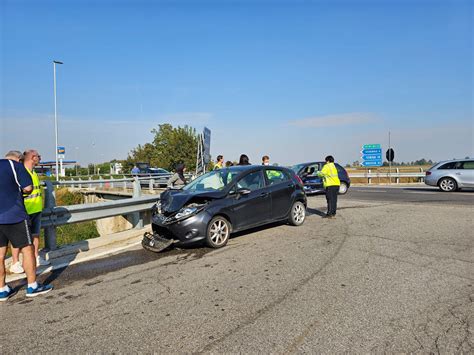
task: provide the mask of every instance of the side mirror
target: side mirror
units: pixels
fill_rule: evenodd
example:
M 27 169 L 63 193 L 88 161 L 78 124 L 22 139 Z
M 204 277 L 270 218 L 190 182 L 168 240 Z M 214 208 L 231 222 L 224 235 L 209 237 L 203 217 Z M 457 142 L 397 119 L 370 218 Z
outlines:
M 238 194 L 241 195 L 247 195 L 251 193 L 251 190 L 244 188 L 239 188 L 237 191 Z
M 236 190 L 234 189 L 233 189 L 227 194 L 230 196 L 236 196 L 237 199 L 244 195 L 246 195 L 250 194 L 251 190 L 244 188 L 240 188 Z

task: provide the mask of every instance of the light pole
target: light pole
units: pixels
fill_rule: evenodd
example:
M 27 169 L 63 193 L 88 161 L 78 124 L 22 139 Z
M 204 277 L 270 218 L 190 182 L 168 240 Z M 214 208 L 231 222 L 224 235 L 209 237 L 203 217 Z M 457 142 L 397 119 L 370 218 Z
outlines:
M 54 108 L 55 128 L 55 155 L 56 175 L 56 179 L 58 182 L 59 178 L 59 173 L 58 154 L 58 134 L 57 113 L 57 108 L 56 87 L 56 64 L 63 64 L 63 62 L 53 60 L 54 83 Z
M 76 156 L 76 165 L 75 163 L 76 167 L 75 165 L 76 169 L 76 178 L 78 175 L 78 151 L 79 147 L 76 146 L 75 148 Z

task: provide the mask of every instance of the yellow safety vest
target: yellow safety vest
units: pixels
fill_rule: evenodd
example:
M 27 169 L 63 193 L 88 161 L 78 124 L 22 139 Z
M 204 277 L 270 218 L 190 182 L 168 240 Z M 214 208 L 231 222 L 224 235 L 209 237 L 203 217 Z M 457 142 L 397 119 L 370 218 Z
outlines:
M 323 166 L 322 170 L 316 175 L 323 177 L 323 184 L 325 188 L 331 186 L 340 186 L 340 182 L 337 169 L 334 163 L 327 163 Z
M 29 215 L 43 211 L 43 205 L 42 192 L 39 178 L 35 171 L 31 171 L 25 167 L 32 179 L 33 183 L 33 191 L 29 194 L 23 194 L 25 208 L 28 215 Z

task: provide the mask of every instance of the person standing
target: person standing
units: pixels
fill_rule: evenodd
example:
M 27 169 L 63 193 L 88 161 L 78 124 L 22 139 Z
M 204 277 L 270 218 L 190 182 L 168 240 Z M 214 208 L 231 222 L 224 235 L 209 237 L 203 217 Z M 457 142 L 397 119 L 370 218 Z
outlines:
M 131 171 L 132 176 L 133 175 L 136 175 L 140 173 L 140 170 L 135 164 Z
M 334 159 L 332 156 L 328 156 L 324 159 L 326 163 L 321 170 L 316 174 L 323 179 L 323 184 L 326 191 L 326 198 L 328 207 L 327 214 L 322 218 L 335 218 L 336 214 L 337 206 L 337 200 L 340 184 L 340 182 L 337 169 L 334 163 Z
M 270 160 L 269 156 L 265 155 L 262 158 L 262 165 L 267 166 L 271 165 L 270 164 Z
M 184 164 L 178 164 L 176 167 L 176 173 L 169 179 L 167 184 L 169 188 L 173 188 L 177 189 L 181 188 L 187 184 L 186 177 L 185 179 L 184 173 L 186 169 Z
M 218 155 L 216 160 L 216 164 L 214 166 L 213 170 L 222 169 L 224 166 L 224 157 L 222 155 Z
M 28 224 L 28 216 L 25 209 L 23 198 L 23 192 L 27 194 L 33 192 L 33 183 L 30 175 L 19 161 L 23 157 L 20 151 L 11 151 L 6 154 L 6 159 L 0 159 L 0 301 L 6 301 L 16 292 L 8 286 L 5 281 L 6 274 L 5 269 L 5 259 L 7 248 L 9 241 L 14 248 L 19 248 L 23 256 L 23 266 L 25 270 L 27 278 L 27 282 L 26 297 L 32 297 L 49 292 L 53 289 L 53 285 L 43 285 L 38 283 L 36 279 L 36 265 L 31 235 Z
M 249 161 L 249 159 L 247 155 L 246 154 L 242 154 L 240 157 L 238 165 L 240 166 L 247 165 L 251 165 Z
M 50 262 L 39 255 L 39 242 L 41 227 L 41 216 L 43 208 L 43 201 L 41 185 L 37 174 L 34 170 L 34 167 L 38 165 L 41 159 L 41 157 L 36 150 L 31 149 L 24 152 L 23 155 L 23 163 L 33 182 L 33 191 L 29 194 L 23 194 L 25 208 L 29 218 L 29 222 L 30 230 L 33 240 L 36 262 L 36 267 L 50 265 Z M 24 270 L 19 260 L 20 249 L 12 247 L 12 264 L 10 268 L 10 272 L 15 273 L 23 273 Z

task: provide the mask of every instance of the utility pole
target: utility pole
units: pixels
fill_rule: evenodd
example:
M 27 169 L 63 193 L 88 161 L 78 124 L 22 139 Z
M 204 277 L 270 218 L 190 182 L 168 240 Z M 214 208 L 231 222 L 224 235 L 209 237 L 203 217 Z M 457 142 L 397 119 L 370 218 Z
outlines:
M 62 65 L 64 63 L 59 61 L 54 60 L 53 63 L 54 88 L 54 108 L 55 130 L 55 154 L 56 160 L 55 158 L 56 174 L 56 181 L 59 181 L 59 173 L 58 154 L 58 131 L 57 112 L 57 108 L 56 87 L 56 64 L 58 64 Z
M 391 159 L 389 159 L 389 185 L 391 185 Z M 391 149 L 391 133 L 389 129 L 389 152 Z

